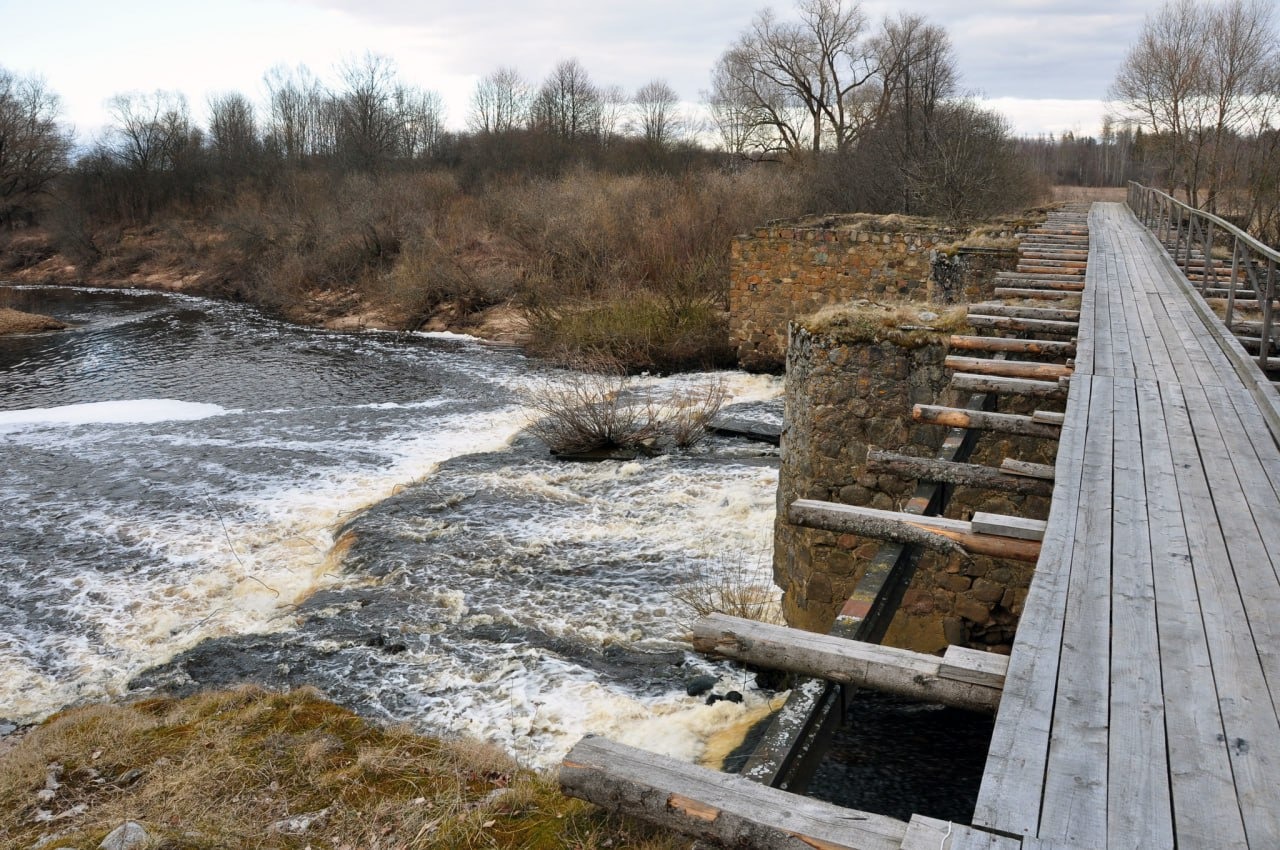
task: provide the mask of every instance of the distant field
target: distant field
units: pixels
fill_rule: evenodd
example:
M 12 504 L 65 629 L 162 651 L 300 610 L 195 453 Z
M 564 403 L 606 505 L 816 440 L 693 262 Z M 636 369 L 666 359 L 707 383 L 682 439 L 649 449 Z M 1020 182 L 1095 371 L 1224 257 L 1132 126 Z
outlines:
M 1126 198 L 1126 187 L 1090 187 L 1055 185 L 1052 190 L 1053 202 L 1092 201 L 1102 201 L 1123 202 Z

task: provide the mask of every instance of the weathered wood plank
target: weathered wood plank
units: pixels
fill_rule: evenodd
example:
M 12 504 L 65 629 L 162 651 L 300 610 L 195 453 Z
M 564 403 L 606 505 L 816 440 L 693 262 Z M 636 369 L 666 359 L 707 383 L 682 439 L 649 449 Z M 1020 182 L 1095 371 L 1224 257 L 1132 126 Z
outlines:
M 1184 846 L 1201 847 L 1244 848 L 1246 842 L 1227 751 L 1221 744 L 1225 737 L 1192 558 L 1175 472 L 1175 463 L 1159 384 L 1139 380 L 1137 387 L 1148 519 L 1151 529 L 1151 555 L 1153 570 L 1165 720 L 1175 831 Z
M 881 451 L 872 449 L 868 453 L 865 470 L 874 474 L 889 474 L 910 480 L 924 480 L 1025 495 L 1050 496 L 1052 492 L 1052 484 L 1044 481 L 1006 473 L 983 465 L 951 462 Z
M 883 816 L 839 807 L 765 786 L 737 776 L 694 766 L 598 737 L 586 737 L 573 747 L 560 766 L 559 781 L 566 794 L 601 806 L 635 816 L 696 839 L 711 840 L 730 847 L 793 850 L 900 850 L 908 824 Z
M 974 533 L 997 535 L 1027 540 L 1042 541 L 1047 525 L 1045 521 L 985 512 L 975 512 L 972 517 L 970 523 Z
M 985 315 L 971 314 L 966 318 L 971 327 L 1007 331 L 1047 333 L 1068 336 L 1076 335 L 1079 326 L 1073 322 L 1032 319 L 1022 319 Z
M 1016 839 L 984 832 L 965 826 L 938 820 L 920 815 L 913 815 L 900 850 L 1021 850 L 1023 844 Z
M 990 302 L 971 303 L 966 310 L 971 314 L 986 315 L 1028 319 L 1039 319 L 1072 322 L 1078 322 L 1080 318 L 1080 311 L 1073 309 L 1038 307 L 1031 307 Z
M 1058 439 L 1061 429 L 1057 427 L 1033 422 L 1030 416 L 966 410 L 933 405 L 915 405 L 912 412 L 914 419 L 925 423 L 994 431 L 1050 439 Z
M 1076 375 L 1056 459 L 1062 471 L 1057 477 L 1046 536 L 1017 631 L 1007 676 L 974 816 L 974 824 L 1017 835 L 1037 835 L 1056 686 L 1066 595 L 1075 543 L 1082 465 L 1079 460 L 1086 441 L 1092 382 L 1087 376 Z
M 772 669 L 782 670 L 914 699 L 993 714 L 1000 701 L 1000 685 L 971 681 L 978 673 L 968 678 L 941 675 L 942 657 L 718 614 L 712 614 L 699 619 L 693 626 L 693 646 L 699 652 Z
M 946 648 L 939 670 L 939 675 L 946 677 L 1002 689 L 1007 675 L 1009 658 L 1005 655 L 977 650 L 957 645 L 951 645 Z

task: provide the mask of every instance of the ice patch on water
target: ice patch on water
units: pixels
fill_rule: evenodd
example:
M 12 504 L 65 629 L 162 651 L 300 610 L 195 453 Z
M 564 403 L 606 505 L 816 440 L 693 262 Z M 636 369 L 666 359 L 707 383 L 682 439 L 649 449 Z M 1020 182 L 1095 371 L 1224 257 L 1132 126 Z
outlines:
M 75 404 L 50 408 L 40 408 L 11 411 L 0 411 L 0 426 L 10 426 L 36 424 L 71 425 L 94 424 L 147 424 L 171 421 L 195 421 L 234 412 L 218 405 L 166 399 L 135 399 Z

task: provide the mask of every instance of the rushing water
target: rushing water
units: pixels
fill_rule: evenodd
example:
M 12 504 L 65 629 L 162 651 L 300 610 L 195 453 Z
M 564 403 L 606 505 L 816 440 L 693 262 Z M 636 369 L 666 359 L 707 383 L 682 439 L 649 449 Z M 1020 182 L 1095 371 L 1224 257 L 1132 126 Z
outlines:
M 690 655 L 681 639 L 690 618 L 672 592 L 695 576 L 744 571 L 766 582 L 776 472 L 758 446 L 718 438 L 696 453 L 624 462 L 562 464 L 521 432 L 529 417 L 518 401 L 530 382 L 549 378 L 517 353 L 462 338 L 396 334 L 337 334 L 285 325 L 243 306 L 151 293 L 7 287 L 2 303 L 53 315 L 74 325 L 70 331 L 0 340 L 0 721 L 30 722 L 61 707 L 159 684 L 178 691 L 250 680 L 273 685 L 312 685 L 370 716 L 411 722 L 427 732 L 472 734 L 502 743 L 531 764 L 550 764 L 582 733 L 600 732 L 688 758 L 699 758 L 716 732 L 760 716 L 769 698 L 735 674 Z M 703 671 L 747 695 L 746 703 L 708 705 L 683 693 L 686 680 Z M 725 377 L 738 402 L 776 397 L 777 382 L 730 372 Z

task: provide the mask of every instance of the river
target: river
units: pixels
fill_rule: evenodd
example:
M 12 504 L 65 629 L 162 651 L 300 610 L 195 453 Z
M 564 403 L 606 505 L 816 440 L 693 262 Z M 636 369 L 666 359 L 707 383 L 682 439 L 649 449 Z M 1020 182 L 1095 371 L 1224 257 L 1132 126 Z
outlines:
M 691 760 L 703 759 L 777 699 L 736 672 L 692 655 L 683 639 L 693 615 L 679 599 L 681 588 L 726 576 L 768 584 L 777 464 L 760 445 L 718 437 L 685 454 L 589 464 L 559 462 L 523 431 L 530 417 L 521 400 L 533 384 L 567 377 L 507 349 L 448 335 L 328 332 L 283 324 L 247 306 L 151 292 L 0 286 L 0 304 L 49 314 L 74 325 L 70 331 L 0 339 L 0 728 L 38 720 L 65 706 L 165 688 L 176 692 L 253 681 L 277 687 L 310 685 L 374 720 L 409 723 L 427 733 L 471 735 L 501 744 L 528 765 L 552 765 L 579 736 L 593 731 Z M 736 402 L 767 402 L 781 392 L 777 379 L 721 372 Z M 718 691 L 740 690 L 746 699 L 709 705 L 684 693 L 688 679 L 704 672 L 719 677 Z M 697 383 L 708 375 L 647 380 L 658 391 Z

